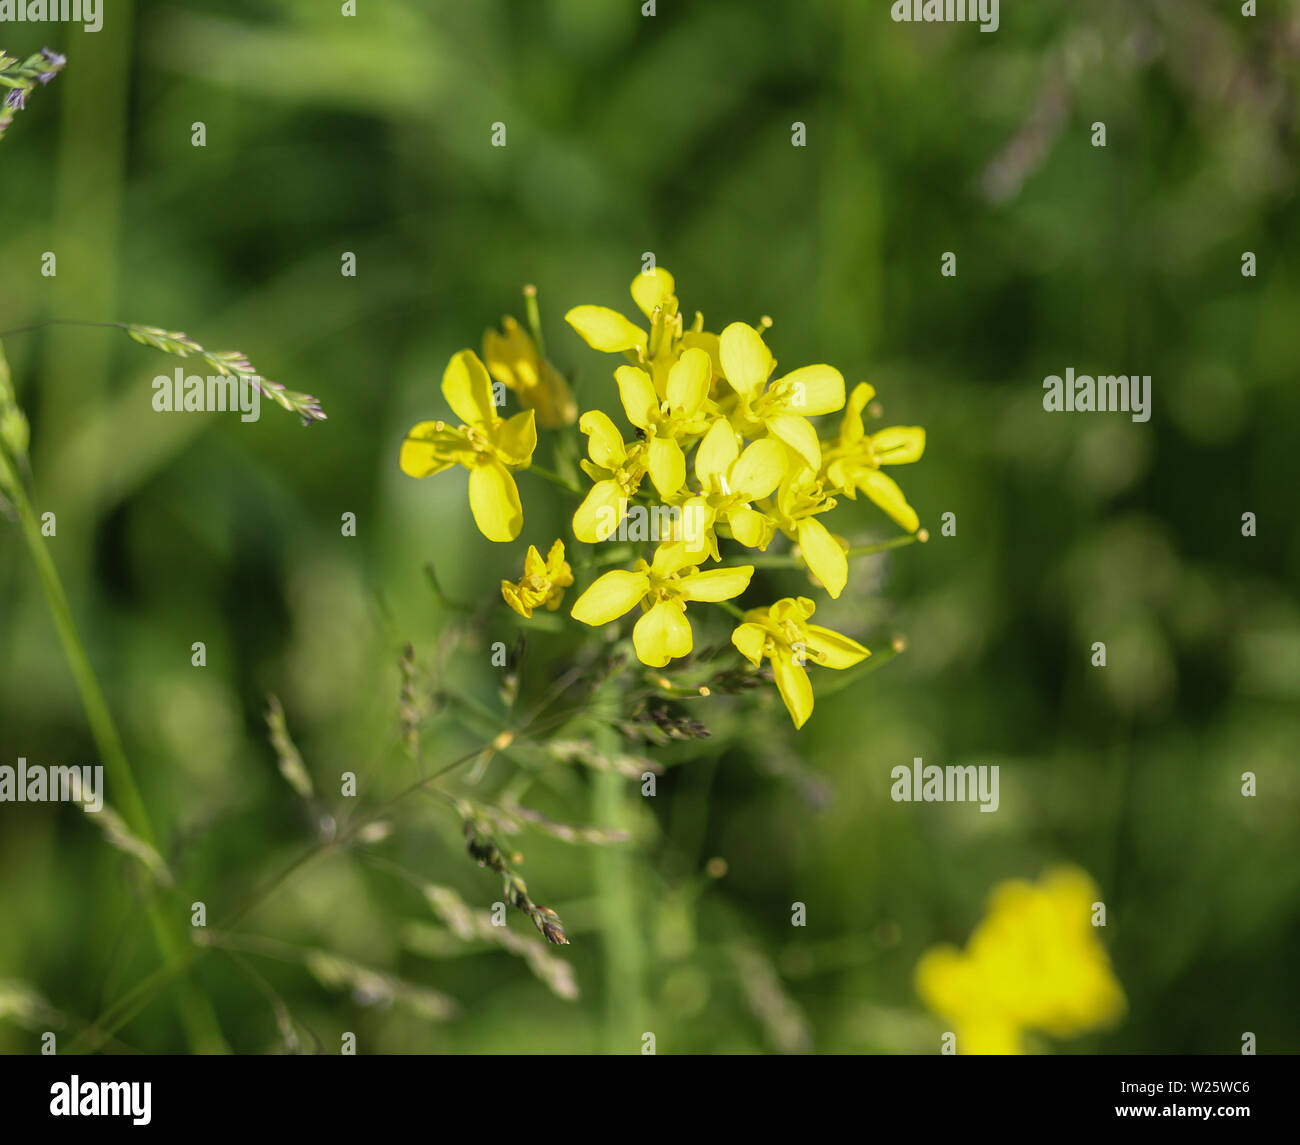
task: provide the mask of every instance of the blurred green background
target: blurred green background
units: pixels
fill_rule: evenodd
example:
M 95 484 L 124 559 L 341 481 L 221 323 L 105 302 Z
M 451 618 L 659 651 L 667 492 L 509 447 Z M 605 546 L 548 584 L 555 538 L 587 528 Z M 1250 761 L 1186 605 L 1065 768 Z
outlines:
M 877 387 L 886 423 L 928 427 L 926 458 L 895 473 L 933 538 L 853 565 L 849 589 L 816 618 L 879 649 L 904 635 L 907 653 L 823 701 L 798 735 L 768 689 L 760 717 L 728 698 L 689 707 L 714 737 L 652 753 L 666 764 L 653 801 L 552 763 L 523 801 L 579 825 L 621 806 L 635 843 L 578 848 L 531 831 L 513 837 L 531 893 L 568 924 L 580 999 L 559 998 L 508 951 L 448 940 L 412 880 L 359 853 L 335 854 L 299 872 L 238 929 L 287 946 L 205 956 L 194 971 L 230 1047 L 245 1053 L 286 1047 L 276 1014 L 329 1053 L 353 1030 L 361 1052 L 639 1052 L 647 1030 L 661 1051 L 936 1052 L 945 1021 L 924 1012 L 911 983 L 917 957 L 936 941 L 964 943 L 994 883 L 1070 861 L 1097 879 L 1110 914 L 1104 937 L 1130 1010 L 1115 1030 L 1048 1047 L 1064 1052 L 1237 1052 L 1247 1030 L 1263 1052 L 1298 1051 L 1300 891 L 1300 537 L 1295 528 L 1300 219 L 1295 210 L 1298 20 L 1287 4 L 1244 19 L 1236 3 L 1004 3 L 999 27 L 892 24 L 885 0 L 661 0 L 652 19 L 636 0 L 359 0 L 356 18 L 308 0 L 114 2 L 98 35 L 74 27 L 0 26 L 0 46 L 21 57 L 47 44 L 70 59 L 1 141 L 0 330 L 52 317 L 157 324 L 248 355 L 265 375 L 321 398 L 330 420 L 309 430 L 267 404 L 260 421 L 152 412 L 150 380 L 178 365 L 107 330 L 56 327 L 3 340 L 32 429 L 37 511 L 58 514 L 51 549 L 184 898 L 222 916 L 311 843 L 347 769 L 392 793 L 419 775 L 398 737 L 399 650 L 413 641 L 425 689 L 449 683 L 500 712 L 488 645 L 517 631 L 499 598 L 482 627 L 457 633 L 421 571 L 432 560 L 448 597 L 488 601 L 531 544 L 567 535 L 568 502 L 525 473 L 523 537 L 494 546 L 472 528 L 461 472 L 416 483 L 397 471 L 398 441 L 414 421 L 447 415 L 437 386 L 445 363 L 538 286 L 549 352 L 587 407 L 613 408 L 612 360 L 587 348 L 561 320 L 579 302 L 633 310 L 626 289 L 647 250 L 676 275 L 684 311 L 702 310 L 710 328 L 771 314 L 770 344 L 785 367 L 824 360 Z M 0 805 L 0 978 L 27 983 L 78 1028 L 155 968 L 138 869 L 71 807 Z M 0 762 L 97 763 L 96 751 L 18 529 L 0 525 Z M 389 837 L 364 849 L 487 910 L 501 883 L 467 857 L 455 811 L 428 798 L 398 805 Z M 1001 766 L 1001 809 L 891 803 L 889 769 L 913 759 Z M 1152 374 L 1152 420 L 1044 413 L 1041 380 L 1072 366 L 1080 373 Z M 456 998 L 461 1012 L 445 1021 L 321 982 L 294 953 L 310 947 Z M 262 713 L 276 693 L 321 798 L 308 808 L 278 776 Z M 116 1050 L 185 1051 L 170 989 L 118 1032 Z M 482 741 L 483 726 L 444 709 L 424 729 L 429 771 Z M 534 700 L 576 646 L 569 633 L 531 632 L 523 688 Z M 862 544 L 896 532 L 863 501 L 836 511 L 836 529 Z M 47 1020 L 0 1020 L 0 1051 L 32 1052 Z M 513 774 L 501 756 L 469 787 L 464 768 L 449 789 L 489 799 Z M 742 603 L 808 590 L 794 572 L 765 574 Z M 541 937 L 514 911 L 509 927 L 531 946 Z M 207 643 L 207 668 L 190 666 L 192 642 Z M 726 642 L 720 620 L 696 642 Z

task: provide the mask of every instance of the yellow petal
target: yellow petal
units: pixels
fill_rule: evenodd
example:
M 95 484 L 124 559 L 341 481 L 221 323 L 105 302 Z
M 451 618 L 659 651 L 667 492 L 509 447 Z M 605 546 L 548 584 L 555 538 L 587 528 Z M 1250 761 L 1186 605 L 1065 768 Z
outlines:
M 672 600 L 658 602 L 638 620 L 633 631 L 634 646 L 640 662 L 653 667 L 663 667 L 672 659 L 690 654 L 693 644 L 693 635 L 682 604 Z
M 725 328 L 720 337 L 720 356 L 727 382 L 738 392 L 752 397 L 760 390 L 773 370 L 775 364 L 769 350 L 755 329 L 742 322 L 736 322 Z
M 963 953 L 949 944 L 941 944 L 927 950 L 918 961 L 914 971 L 914 982 L 918 994 L 927 1008 L 943 1016 L 953 1016 L 971 1008 L 972 1002 L 978 1004 L 970 959 Z
M 662 578 L 667 578 L 693 563 L 690 548 L 683 542 L 659 543 L 652 559 L 651 566 L 655 576 Z
M 890 427 L 881 430 L 871 436 L 871 446 L 877 462 L 882 465 L 901 464 L 915 462 L 922 456 L 925 446 L 925 430 L 921 427 Z
M 565 557 L 565 546 L 562 539 L 557 539 L 550 548 L 546 562 L 547 573 L 552 580 L 558 580 L 562 575 L 570 572 Z
M 739 455 L 739 439 L 735 431 L 726 420 L 719 420 L 714 422 L 698 445 L 695 456 L 695 472 L 704 492 L 720 492 L 731 467 Z
M 400 449 L 399 464 L 402 471 L 409 476 L 420 478 L 440 473 L 456 463 L 448 448 L 450 438 L 454 438 L 454 431 L 450 431 L 443 423 L 427 421 L 419 423 L 410 430 Z
M 532 616 L 532 608 L 522 600 L 516 586 L 510 582 L 502 580 L 501 589 L 504 601 L 517 613 L 527 618 Z
M 798 522 L 798 538 L 805 563 L 833 598 L 838 598 L 847 583 L 848 568 L 845 551 L 824 526 L 814 518 L 806 518 Z
M 577 419 L 577 405 L 568 382 L 550 363 L 543 361 L 541 365 L 541 379 L 537 387 L 524 390 L 520 398 L 532 408 L 537 410 L 539 423 L 546 428 L 562 428 L 573 424 Z
M 875 394 L 874 387 L 864 382 L 857 385 L 850 395 L 841 425 L 840 439 L 847 444 L 853 444 L 864 436 L 864 430 L 862 413 Z
M 538 358 L 536 348 L 531 338 L 519 325 L 513 317 L 507 316 L 503 319 L 504 336 L 491 328 L 484 333 L 482 359 L 493 378 L 510 388 L 522 391 L 535 387 L 538 381 Z
M 648 429 L 657 422 L 659 414 L 659 400 L 651 376 L 637 367 L 622 365 L 614 372 L 624 410 L 630 422 L 641 429 Z
M 491 379 L 485 366 L 473 351 L 466 349 L 453 356 L 445 370 L 442 382 L 442 392 L 454 412 L 468 425 L 493 424 L 498 418 L 492 398 Z
M 843 408 L 845 403 L 845 387 L 843 377 L 839 370 L 823 363 L 799 368 L 784 376 L 782 389 L 786 395 L 785 406 L 790 412 L 807 417 L 833 413 Z
M 821 464 L 820 444 L 816 432 L 811 423 L 801 416 L 789 415 L 777 415 L 764 420 L 770 433 L 786 443 L 800 455 L 811 469 L 818 470 Z
M 740 456 L 733 467 L 730 478 L 731 492 L 747 501 L 760 500 L 770 495 L 777 487 L 785 475 L 788 467 L 788 456 L 785 448 L 777 440 L 762 439 L 750 444 Z
M 684 332 L 681 341 L 682 348 L 699 348 L 709 354 L 713 375 L 718 378 L 724 376 L 720 354 L 720 340 L 718 335 L 698 330 Z M 702 315 L 697 314 L 697 321 L 702 323 Z
M 511 388 L 522 387 L 516 380 L 514 369 L 515 360 L 509 349 L 508 341 L 495 330 L 489 329 L 484 334 L 482 350 L 482 360 L 493 378 Z
M 808 624 L 805 630 L 807 634 L 806 644 L 809 652 L 813 654 L 809 659 L 815 658 L 819 666 L 835 669 L 845 669 L 861 661 L 871 655 L 869 650 L 854 640 L 821 626 Z
M 540 577 L 545 575 L 546 567 L 535 545 L 530 545 L 526 554 L 524 565 L 524 577 Z
M 602 411 L 594 410 L 583 414 L 579 424 L 581 432 L 588 436 L 588 451 L 592 461 L 604 469 L 613 470 L 620 468 L 627 459 L 627 453 L 621 434 L 609 416 Z
M 675 283 L 673 276 L 665 269 L 657 267 L 647 273 L 639 273 L 631 284 L 631 294 L 638 307 L 648 319 L 652 319 L 655 308 L 666 298 L 674 293 Z
M 688 349 L 683 352 L 671 369 L 667 382 L 667 397 L 671 410 L 680 415 L 691 416 L 698 412 L 707 396 L 712 376 L 712 365 L 707 353 L 699 349 Z
M 691 557 L 691 563 L 696 563 L 716 550 L 716 539 L 712 536 L 717 514 L 703 497 L 696 496 L 688 499 L 681 507 L 681 539 Z
M 686 468 L 685 457 L 679 444 L 674 438 L 654 437 L 649 441 L 649 474 L 656 489 L 662 497 L 669 498 L 679 491 L 686 480 Z
M 754 571 L 753 565 L 712 569 L 684 577 L 680 581 L 680 592 L 684 599 L 705 602 L 717 602 L 731 599 L 742 594 L 748 586 Z
M 1023 1053 L 1021 1027 L 1013 1019 L 996 1016 L 983 1016 L 960 1024 L 957 1032 L 956 1047 L 959 1053 L 966 1055 L 1018 1055 Z
M 619 483 L 612 478 L 595 483 L 575 513 L 572 524 L 575 537 L 580 541 L 591 544 L 603 541 L 616 531 L 628 507 Z
M 495 446 L 502 454 L 502 461 L 509 465 L 517 467 L 527 466 L 537 445 L 537 436 L 534 410 L 527 409 L 511 417 L 499 425 L 493 437 Z
M 775 681 L 781 696 L 797 730 L 802 727 L 812 713 L 814 703 L 813 692 L 806 670 L 794 663 L 790 654 L 773 656 L 772 663 Z
M 766 515 L 748 506 L 738 506 L 727 511 L 726 518 L 735 540 L 747 548 L 766 549 L 775 531 L 775 525 Z
M 571 614 L 575 619 L 592 626 L 600 626 L 620 617 L 637 605 L 650 589 L 646 573 L 623 570 L 614 570 L 601 576 L 575 602 Z
M 766 630 L 758 624 L 746 622 L 734 628 L 731 638 L 733 645 L 755 666 L 760 666 L 767 637 Z
M 480 531 L 488 539 L 499 542 L 512 541 L 519 535 L 523 522 L 523 514 L 516 484 L 508 470 L 496 460 L 472 466 L 469 481 L 469 500 L 474 519 Z
M 888 476 L 877 470 L 862 470 L 857 475 L 858 488 L 894 520 L 901 527 L 909 532 L 915 532 L 919 526 L 919 519 L 915 511 L 907 502 L 899 486 Z
M 647 334 L 616 311 L 602 306 L 584 305 L 573 308 L 565 316 L 566 320 L 589 345 L 598 350 L 606 352 L 622 352 L 646 344 Z

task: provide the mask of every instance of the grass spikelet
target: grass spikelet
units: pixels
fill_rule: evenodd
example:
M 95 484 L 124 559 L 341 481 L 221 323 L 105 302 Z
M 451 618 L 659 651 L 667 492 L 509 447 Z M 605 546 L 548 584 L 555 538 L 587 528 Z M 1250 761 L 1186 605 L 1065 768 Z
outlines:
M 280 772 L 289 785 L 304 799 L 310 799 L 314 793 L 313 784 L 300 755 L 288 732 L 283 707 L 276 696 L 270 695 L 268 702 L 268 710 L 265 717 L 269 730 L 269 740 L 276 753 Z
M 27 982 L 15 979 L 0 979 L 0 1021 L 8 1019 L 27 1029 L 34 1030 L 53 1027 L 58 1028 L 65 1024 L 63 1016 L 49 1004 L 41 993 Z
M 141 862 L 160 885 L 169 887 L 175 884 L 173 876 L 159 852 L 131 831 L 124 820 L 106 803 L 98 812 L 91 812 L 87 807 L 82 807 L 101 830 L 109 845 Z
M 433 957 L 447 955 L 451 947 L 439 940 L 445 936 L 458 944 L 477 942 L 495 945 L 524 960 L 531 972 L 557 996 L 569 1001 L 577 1000 L 580 994 L 574 970 L 569 962 L 550 953 L 545 946 L 526 940 L 511 930 L 494 925 L 488 912 L 472 910 L 452 888 L 426 883 L 422 888 L 432 911 L 447 927 L 446 932 L 431 926 L 411 927 L 407 934 L 407 946 Z
M 304 961 L 310 973 L 323 985 L 331 989 L 350 988 L 359 1005 L 380 1005 L 399 1004 L 420 1017 L 433 1021 L 446 1020 L 458 1015 L 459 1007 L 455 1000 L 439 992 L 361 965 L 326 951 L 314 949 L 305 952 Z
M 6 130 L 11 124 L 17 112 L 25 108 L 27 99 L 37 85 L 45 85 L 59 73 L 66 63 L 66 57 L 44 49 L 21 63 L 14 57 L 9 57 L 0 49 L 0 88 L 6 89 L 0 104 L 0 139 L 3 139 Z
M 235 378 L 253 385 L 264 395 L 285 409 L 297 413 L 305 426 L 327 418 L 316 397 L 288 389 L 259 375 L 244 354 L 239 351 L 208 351 L 185 333 L 167 331 L 160 328 L 131 324 L 122 326 L 133 341 L 179 358 L 198 357 L 222 376 Z
M 613 772 L 629 779 L 640 780 L 645 773 L 662 774 L 663 769 L 661 765 L 647 757 L 621 753 L 611 754 L 598 751 L 590 741 L 580 740 L 555 740 L 546 745 L 548 754 L 562 762 L 577 762 L 594 770 Z
M 508 835 L 518 834 L 525 825 L 530 825 L 545 834 L 561 841 L 577 845 L 604 846 L 626 842 L 631 838 L 630 833 L 623 830 L 599 827 L 582 827 L 556 821 L 536 810 L 513 803 L 505 806 L 475 803 L 470 805 L 475 817 L 492 825 L 493 829 Z
M 539 906 L 531 900 L 526 883 L 511 867 L 483 823 L 474 817 L 471 808 L 467 806 L 463 809 L 467 850 L 480 866 L 492 869 L 503 878 L 505 900 L 529 917 L 548 942 L 557 945 L 567 945 L 569 941 L 562 922 L 556 912 L 550 908 Z

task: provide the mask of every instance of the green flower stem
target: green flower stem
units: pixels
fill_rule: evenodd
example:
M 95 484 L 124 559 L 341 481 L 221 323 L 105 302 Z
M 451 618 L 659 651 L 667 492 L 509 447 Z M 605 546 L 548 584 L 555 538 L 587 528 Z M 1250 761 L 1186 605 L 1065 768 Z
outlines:
M 574 483 L 566 480 L 558 474 L 544 467 L 534 463 L 529 465 L 525 471 L 532 473 L 574 495 L 582 495 L 582 490 Z
M 545 359 L 545 344 L 541 326 L 539 306 L 536 287 L 530 284 L 523 288 L 526 320 L 529 331 L 537 349 L 539 358 Z
M 915 534 L 907 534 L 878 544 L 850 547 L 846 553 L 847 558 L 875 555 L 888 551 L 904 547 L 928 539 L 928 533 L 922 530 Z M 805 566 L 801 558 L 791 553 L 769 555 L 759 554 L 752 557 L 746 557 L 744 563 L 751 564 L 757 568 L 801 568 Z
M 717 604 L 736 618 L 743 621 L 745 616 L 744 611 L 730 601 L 718 601 Z
M 606 1005 L 604 1050 L 609 1053 L 630 1054 L 639 1052 L 645 1019 L 643 996 L 645 942 L 637 924 L 640 911 L 634 882 L 633 853 L 625 848 L 592 848 L 592 853 L 602 935 L 604 988 Z M 632 830 L 637 791 L 627 778 L 612 771 L 597 771 L 593 776 L 593 820 L 614 829 Z M 595 751 L 609 755 L 617 754 L 623 747 L 620 735 L 604 720 L 593 727 L 591 738 Z M 623 693 L 618 674 L 603 687 L 598 707 L 619 715 Z
M 134 834 L 156 850 L 158 844 L 118 733 L 76 627 L 61 581 L 42 537 L 38 519 L 20 483 L 8 490 L 37 573 L 111 786 L 115 793 L 114 804 Z M 227 1050 L 212 1006 L 187 977 L 178 980 L 178 1002 L 181 1019 L 192 1050 L 202 1053 L 219 1053 Z M 150 923 L 166 967 L 183 959 L 184 940 L 153 897 L 146 898 L 146 908 Z

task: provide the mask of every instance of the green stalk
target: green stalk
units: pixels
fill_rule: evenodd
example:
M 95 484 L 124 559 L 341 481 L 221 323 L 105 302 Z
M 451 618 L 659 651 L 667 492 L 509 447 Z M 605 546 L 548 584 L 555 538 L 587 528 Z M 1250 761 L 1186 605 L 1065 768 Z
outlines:
M 929 533 L 925 530 L 920 530 L 914 534 L 905 534 L 881 543 L 850 547 L 845 553 L 847 558 L 875 555 L 928 540 Z M 771 554 L 745 554 L 742 562 L 760 568 L 796 568 L 805 567 L 802 558 L 792 553 Z
M 157 842 L 138 787 L 118 733 L 76 627 L 61 581 L 41 535 L 40 525 L 20 481 L 13 481 L 7 492 L 16 513 L 37 573 L 110 784 L 115 792 L 114 804 L 135 835 L 157 850 Z M 220 1053 L 227 1049 L 210 1002 L 198 992 L 187 977 L 178 981 L 178 1004 L 183 1027 L 193 1052 Z M 166 966 L 182 958 L 184 943 L 153 897 L 148 897 L 145 904 L 151 926 Z
M 638 925 L 638 897 L 635 892 L 633 866 L 634 854 L 630 848 L 592 848 L 603 950 L 605 1001 L 605 1052 L 616 1054 L 639 1053 L 645 1020 L 643 997 L 644 969 L 644 941 Z M 593 776 L 593 821 L 617 829 L 632 830 L 637 792 L 626 778 L 611 771 L 597 771 Z M 622 747 L 616 731 L 603 721 L 594 726 L 591 738 L 596 751 L 615 755 Z M 616 675 L 603 690 L 604 705 L 616 711 L 622 700 L 621 682 Z

